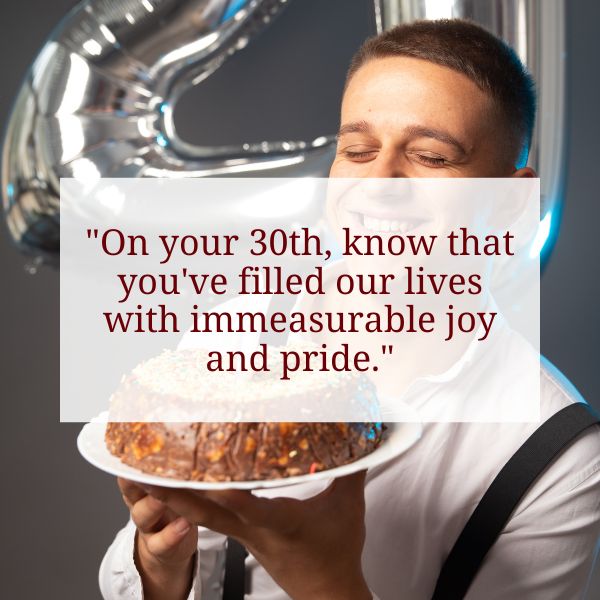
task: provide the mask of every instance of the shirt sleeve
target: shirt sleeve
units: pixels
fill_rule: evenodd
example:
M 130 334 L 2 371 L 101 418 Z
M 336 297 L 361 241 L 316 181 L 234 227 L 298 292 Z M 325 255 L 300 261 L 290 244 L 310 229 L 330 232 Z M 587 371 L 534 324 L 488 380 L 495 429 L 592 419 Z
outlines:
M 134 561 L 134 550 L 136 530 L 134 523 L 130 519 L 124 528 L 120 530 L 103 558 L 99 573 L 99 584 L 102 596 L 106 600 L 144 600 L 141 578 Z M 222 584 L 225 560 L 225 536 L 216 533 L 199 527 L 198 551 L 196 556 L 194 577 L 188 600 L 221 600 L 222 592 Z
M 593 564 L 600 532 L 600 427 L 594 427 L 579 438 L 537 481 L 522 500 L 511 519 L 487 556 L 467 595 L 467 600 L 510 600 L 517 598 L 532 600 L 572 600 L 584 598 Z

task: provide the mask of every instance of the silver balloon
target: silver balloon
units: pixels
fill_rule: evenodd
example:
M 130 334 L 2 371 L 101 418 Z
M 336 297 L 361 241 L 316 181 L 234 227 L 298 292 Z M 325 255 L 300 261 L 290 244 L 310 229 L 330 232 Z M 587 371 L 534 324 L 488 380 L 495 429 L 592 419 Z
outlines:
M 78 5 L 64 20 L 39 52 L 16 99 L 4 144 L 2 173 L 4 205 L 9 231 L 20 248 L 46 262 L 57 262 L 59 249 L 59 178 L 72 177 L 89 184 L 103 177 L 290 176 L 326 174 L 332 158 L 333 138 L 321 137 L 311 142 L 267 142 L 231 147 L 197 147 L 186 143 L 178 136 L 173 123 L 173 107 L 181 93 L 207 78 L 232 54 L 245 46 L 277 13 L 287 0 L 89 0 Z
M 377 30 L 381 32 L 398 24 L 421 19 L 458 18 L 471 19 L 506 41 L 516 52 L 532 74 L 536 82 L 539 102 L 537 119 L 528 164 L 535 169 L 540 177 L 542 208 L 540 227 L 533 250 L 541 254 L 542 264 L 546 261 L 555 242 L 561 213 L 564 191 L 566 134 L 565 121 L 566 44 L 565 37 L 565 0 L 375 0 Z
M 334 154 L 334 136 L 322 136 L 310 142 L 268 142 L 222 147 L 191 146 L 179 137 L 173 123 L 173 106 L 184 91 L 208 78 L 231 54 L 244 47 L 277 13 L 287 0 L 86 0 L 69 13 L 38 54 L 17 97 L 4 144 L 2 170 L 4 208 L 10 233 L 21 249 L 46 262 L 57 262 L 59 247 L 59 178 L 71 176 L 87 184 L 104 177 L 305 176 L 325 176 Z M 541 105 L 531 159 L 541 176 L 544 205 L 541 234 L 545 239 L 558 218 L 564 171 L 564 0 L 374 0 L 379 30 L 419 18 L 469 17 L 506 39 L 517 51 L 538 80 Z

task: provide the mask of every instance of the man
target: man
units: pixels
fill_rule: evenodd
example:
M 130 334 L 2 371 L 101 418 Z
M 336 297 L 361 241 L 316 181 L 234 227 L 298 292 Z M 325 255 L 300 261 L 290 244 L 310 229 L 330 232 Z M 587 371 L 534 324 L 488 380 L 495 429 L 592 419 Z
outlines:
M 431 598 L 442 565 L 469 517 L 498 472 L 536 428 L 536 423 L 427 423 L 422 439 L 411 451 L 384 466 L 335 481 L 330 487 L 307 500 L 258 498 L 241 491 L 209 493 L 147 488 L 122 480 L 118 483 L 133 518 L 108 550 L 99 574 L 105 599 L 143 597 L 149 599 L 220 598 L 224 534 L 240 540 L 251 553 L 247 561 L 251 599 L 363 600 L 375 596 L 383 600 Z M 532 177 L 536 175 L 526 164 L 535 110 L 533 84 L 514 54 L 501 42 L 472 23 L 441 20 L 397 27 L 367 42 L 352 62 L 343 99 L 337 154 L 331 169 L 331 177 Z M 469 588 L 468 599 L 579 599 L 584 593 L 600 531 L 600 430 L 592 428 L 578 438 L 537 480 L 517 507 Z M 551 365 L 544 363 L 540 376 L 542 421 L 581 398 Z

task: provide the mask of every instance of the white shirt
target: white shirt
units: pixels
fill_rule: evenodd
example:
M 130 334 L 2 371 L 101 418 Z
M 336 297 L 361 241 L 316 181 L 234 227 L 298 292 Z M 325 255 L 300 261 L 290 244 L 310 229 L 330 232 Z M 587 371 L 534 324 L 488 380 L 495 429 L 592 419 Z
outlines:
M 380 600 L 426 600 L 430 598 L 443 562 L 476 505 L 502 466 L 536 428 L 536 424 L 461 424 L 431 423 L 425 425 L 422 440 L 403 456 L 369 472 L 365 489 L 367 535 L 363 555 L 363 570 L 369 587 Z M 570 600 L 584 597 L 597 541 L 600 536 L 600 427 L 593 427 L 586 432 L 547 469 L 522 500 L 499 538 L 486 558 L 467 595 L 468 600 Z M 107 551 L 100 569 L 100 587 L 105 600 L 143 599 L 140 579 L 133 560 L 134 525 L 130 520 Z M 220 599 L 224 560 L 224 537 L 201 528 L 198 546 L 198 570 L 189 600 L 215 600 Z M 541 371 L 542 418 L 546 418 L 580 398 L 554 367 L 546 362 Z M 248 600 L 284 600 L 288 597 L 250 555 L 245 563 L 250 573 L 251 589 Z M 298 491 L 310 496 L 306 488 Z
M 433 423 L 425 423 L 422 439 L 405 454 L 368 472 L 365 489 L 366 507 L 366 540 L 363 553 L 363 572 L 370 589 L 379 600 L 429 600 L 433 592 L 442 564 L 479 501 L 501 468 L 538 427 L 539 423 Z M 539 478 L 520 502 L 500 536 L 488 554 L 467 595 L 467 600 L 572 600 L 584 597 L 600 532 L 600 427 L 592 427 L 578 438 Z M 100 587 L 105 600 L 143 599 L 140 578 L 133 560 L 135 527 L 131 519 L 108 548 L 100 569 Z M 199 527 L 197 572 L 188 600 L 217 600 L 221 598 L 226 537 Z M 571 403 L 582 400 L 576 390 L 548 361 L 542 360 L 540 375 L 540 412 L 542 421 Z M 250 555 L 245 562 L 250 584 L 247 600 L 284 600 L 289 598 Z M 316 494 L 328 483 L 322 483 L 284 488 L 284 495 L 302 498 Z M 196 345 L 197 341 L 184 338 L 182 346 Z M 277 491 L 263 493 L 277 496 Z

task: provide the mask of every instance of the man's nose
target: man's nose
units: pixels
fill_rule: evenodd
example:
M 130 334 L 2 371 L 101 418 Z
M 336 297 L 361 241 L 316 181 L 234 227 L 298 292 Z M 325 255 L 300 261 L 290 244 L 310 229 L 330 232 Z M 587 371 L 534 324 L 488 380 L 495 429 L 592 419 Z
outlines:
M 403 167 L 402 162 L 396 153 L 391 151 L 380 151 L 376 158 L 370 163 L 370 167 L 368 177 L 373 178 L 399 178 L 408 177 Z
M 398 179 L 407 179 L 408 177 L 401 165 L 398 157 L 391 153 L 385 155 L 381 153 L 370 163 L 371 167 L 367 176 L 361 183 L 363 193 L 372 200 L 376 200 L 380 203 L 396 203 L 398 199 L 398 195 L 401 190 L 406 190 L 406 186 L 399 184 Z

